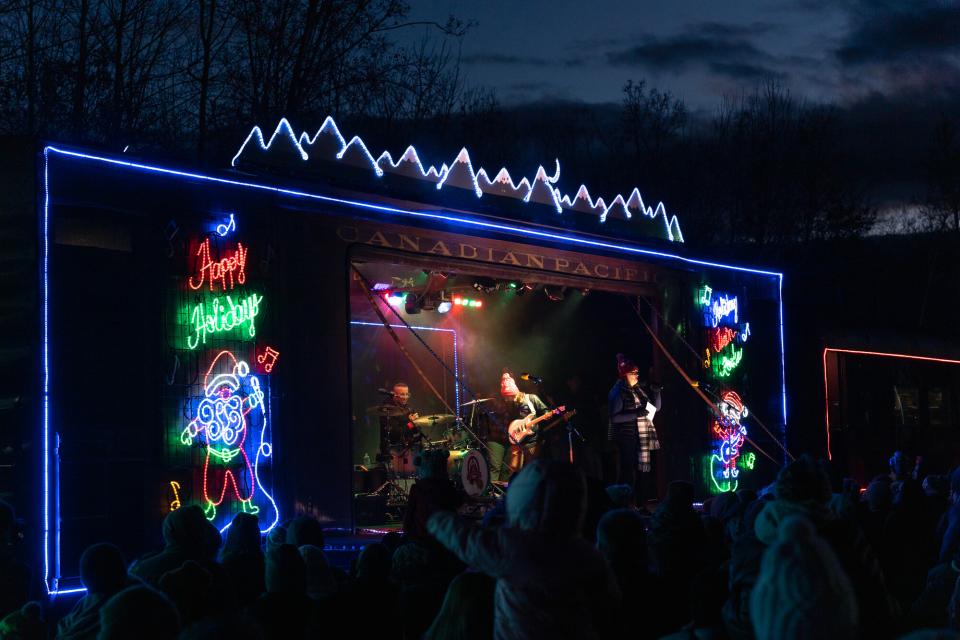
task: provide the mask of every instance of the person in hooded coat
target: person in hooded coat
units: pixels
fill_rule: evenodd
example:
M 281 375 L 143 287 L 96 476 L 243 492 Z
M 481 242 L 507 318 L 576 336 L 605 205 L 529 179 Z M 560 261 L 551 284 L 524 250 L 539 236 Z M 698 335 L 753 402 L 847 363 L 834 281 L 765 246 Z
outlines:
M 819 640 L 823 638 L 858 638 L 858 607 L 852 585 L 830 546 L 818 536 L 812 524 L 803 515 L 786 516 L 777 529 L 777 536 L 764 553 L 760 573 L 751 595 L 750 604 L 756 640 Z
M 220 533 L 206 518 L 202 508 L 197 505 L 188 505 L 168 513 L 163 522 L 163 535 L 165 546 L 163 550 L 138 561 L 129 569 L 131 574 L 151 586 L 157 586 L 164 573 L 179 568 L 185 561 L 192 560 L 205 567 L 214 561 L 222 540 Z
M 584 478 L 568 464 L 539 460 L 524 467 L 510 483 L 506 498 L 507 524 L 497 529 L 485 529 L 467 523 L 451 512 L 434 513 L 427 522 L 428 531 L 467 564 L 496 579 L 494 637 L 501 640 L 527 638 L 595 638 L 598 619 L 606 620 L 619 604 L 620 596 L 615 577 L 600 553 L 581 536 L 581 529 L 586 505 Z
M 784 467 L 778 474 L 775 490 L 776 499 L 767 503 L 758 515 L 754 528 L 756 538 L 767 548 L 778 539 L 779 528 L 788 517 L 797 515 L 806 518 L 835 553 L 854 588 L 857 599 L 860 624 L 865 637 L 881 638 L 890 636 L 895 632 L 900 613 L 899 605 L 890 592 L 875 553 L 858 527 L 845 520 L 837 518 L 826 506 L 832 495 L 829 477 L 822 464 L 805 455 Z
M 122 553 L 115 545 L 104 543 L 89 546 L 80 557 L 80 575 L 83 585 L 87 588 L 87 592 L 66 616 L 59 621 L 56 636 L 57 640 L 94 640 L 100 629 L 100 610 L 110 597 L 127 587 L 130 583 Z
M 264 577 L 265 569 L 264 555 L 260 547 L 260 538 L 259 521 L 256 515 L 245 513 L 237 513 L 227 531 L 224 545 L 220 553 L 220 561 L 236 592 L 238 602 L 240 606 L 247 606 L 263 593 L 265 589 Z
M 113 595 L 100 610 L 100 630 L 98 640 L 172 640 L 178 637 L 180 629 L 180 618 L 175 606 L 163 593 L 146 586 L 131 586 Z

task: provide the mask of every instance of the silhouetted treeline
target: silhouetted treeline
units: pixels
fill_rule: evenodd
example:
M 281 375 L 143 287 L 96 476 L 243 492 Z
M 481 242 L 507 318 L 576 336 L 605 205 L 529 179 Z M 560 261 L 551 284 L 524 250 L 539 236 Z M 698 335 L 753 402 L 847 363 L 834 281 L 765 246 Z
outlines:
M 766 84 L 705 112 L 692 112 L 678 98 L 639 82 L 626 82 L 622 93 L 605 104 L 555 103 L 503 107 L 492 90 L 471 85 L 459 63 L 459 44 L 470 28 L 452 17 L 442 23 L 411 22 L 409 6 L 397 0 L 0 0 L 0 132 L 95 146 L 223 166 L 253 123 L 269 129 L 284 115 L 299 129 L 315 131 L 326 115 L 334 115 L 346 133 L 362 135 L 374 147 L 400 151 L 413 141 L 429 163 L 450 162 L 461 146 L 468 146 L 476 163 L 532 177 L 538 165 L 560 160 L 565 193 L 585 182 L 594 197 L 626 192 L 636 185 L 649 205 L 662 201 L 679 216 L 687 241 L 696 244 L 768 244 L 861 235 L 872 227 L 878 211 L 850 148 L 849 124 L 835 108 L 805 103 L 777 84 Z M 960 229 L 960 149 L 954 127 L 948 120 L 935 132 L 932 122 L 928 185 L 912 218 L 920 228 Z

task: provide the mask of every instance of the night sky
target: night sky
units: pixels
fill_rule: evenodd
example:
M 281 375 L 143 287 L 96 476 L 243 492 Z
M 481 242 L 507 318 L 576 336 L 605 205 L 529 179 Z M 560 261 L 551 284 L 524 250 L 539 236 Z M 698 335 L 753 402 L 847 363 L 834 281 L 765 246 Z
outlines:
M 412 17 L 442 21 L 449 14 L 475 23 L 463 42 L 462 61 L 469 83 L 494 87 L 503 104 L 561 100 L 610 103 L 619 100 L 619 90 L 628 78 L 645 80 L 682 98 L 693 110 L 712 109 L 721 97 L 751 90 L 760 81 L 774 77 L 805 100 L 849 104 L 877 95 L 898 96 L 905 93 L 957 90 L 960 43 L 960 4 L 925 0 L 905 2 L 795 0 L 702 2 L 698 0 L 573 2 L 558 0 L 504 1 L 420 0 L 414 4 Z
M 568 0 L 536 0 L 512 1 L 420 0 L 414 3 L 411 18 L 443 22 L 449 14 L 473 24 L 462 42 L 462 71 L 466 86 L 492 87 L 503 109 L 536 102 L 545 105 L 566 102 L 619 104 L 626 80 L 644 81 L 685 101 L 693 123 L 707 124 L 725 99 L 747 96 L 769 80 L 776 80 L 801 102 L 835 107 L 844 126 L 845 146 L 881 213 L 876 231 L 886 231 L 888 222 L 915 210 L 924 187 L 934 128 L 943 117 L 960 115 L 960 3 L 935 1 L 793 0 L 703 2 L 698 0 L 572 2 Z

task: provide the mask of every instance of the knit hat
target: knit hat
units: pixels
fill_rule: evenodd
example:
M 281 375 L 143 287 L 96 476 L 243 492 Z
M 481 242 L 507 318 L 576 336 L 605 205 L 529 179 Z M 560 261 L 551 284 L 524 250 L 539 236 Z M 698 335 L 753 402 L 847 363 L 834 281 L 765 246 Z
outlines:
M 639 369 L 636 364 L 626 358 L 625 354 L 619 353 L 616 355 L 618 372 L 619 377 L 624 377 L 630 373 L 638 373 Z
M 515 380 L 509 371 L 505 371 L 501 378 L 501 385 L 500 392 L 502 397 L 507 398 L 512 398 L 520 392 Z
M 818 536 L 812 524 L 801 516 L 794 515 L 785 519 L 779 529 L 777 537 L 765 551 L 757 581 L 751 594 L 750 609 L 755 637 L 759 640 L 818 638 L 849 638 L 858 636 L 858 612 L 856 596 L 849 580 L 831 547 Z

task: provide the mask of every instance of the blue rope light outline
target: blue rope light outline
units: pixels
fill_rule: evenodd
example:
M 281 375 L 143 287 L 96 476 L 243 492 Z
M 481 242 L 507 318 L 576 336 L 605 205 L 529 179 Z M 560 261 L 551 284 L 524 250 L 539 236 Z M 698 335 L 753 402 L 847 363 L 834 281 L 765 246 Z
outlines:
M 778 278 L 779 325 L 781 352 L 781 388 L 783 419 L 780 438 L 786 441 L 787 407 L 785 376 L 785 349 L 783 307 L 783 273 L 697 259 L 666 252 L 526 227 L 436 212 L 407 210 L 389 206 L 289 189 L 261 183 L 238 180 L 139 163 L 63 149 L 50 145 L 44 147 L 43 278 L 43 417 L 44 443 L 44 583 L 50 596 L 68 592 L 50 588 L 49 545 L 50 530 L 49 495 L 49 320 L 49 154 L 53 153 L 68 157 L 125 168 L 200 181 L 252 189 L 353 207 L 359 209 L 414 218 L 442 221 L 466 227 L 561 242 L 578 246 L 609 250 L 628 254 L 656 257 L 688 264 L 767 276 Z M 56 568 L 59 577 L 59 563 Z

